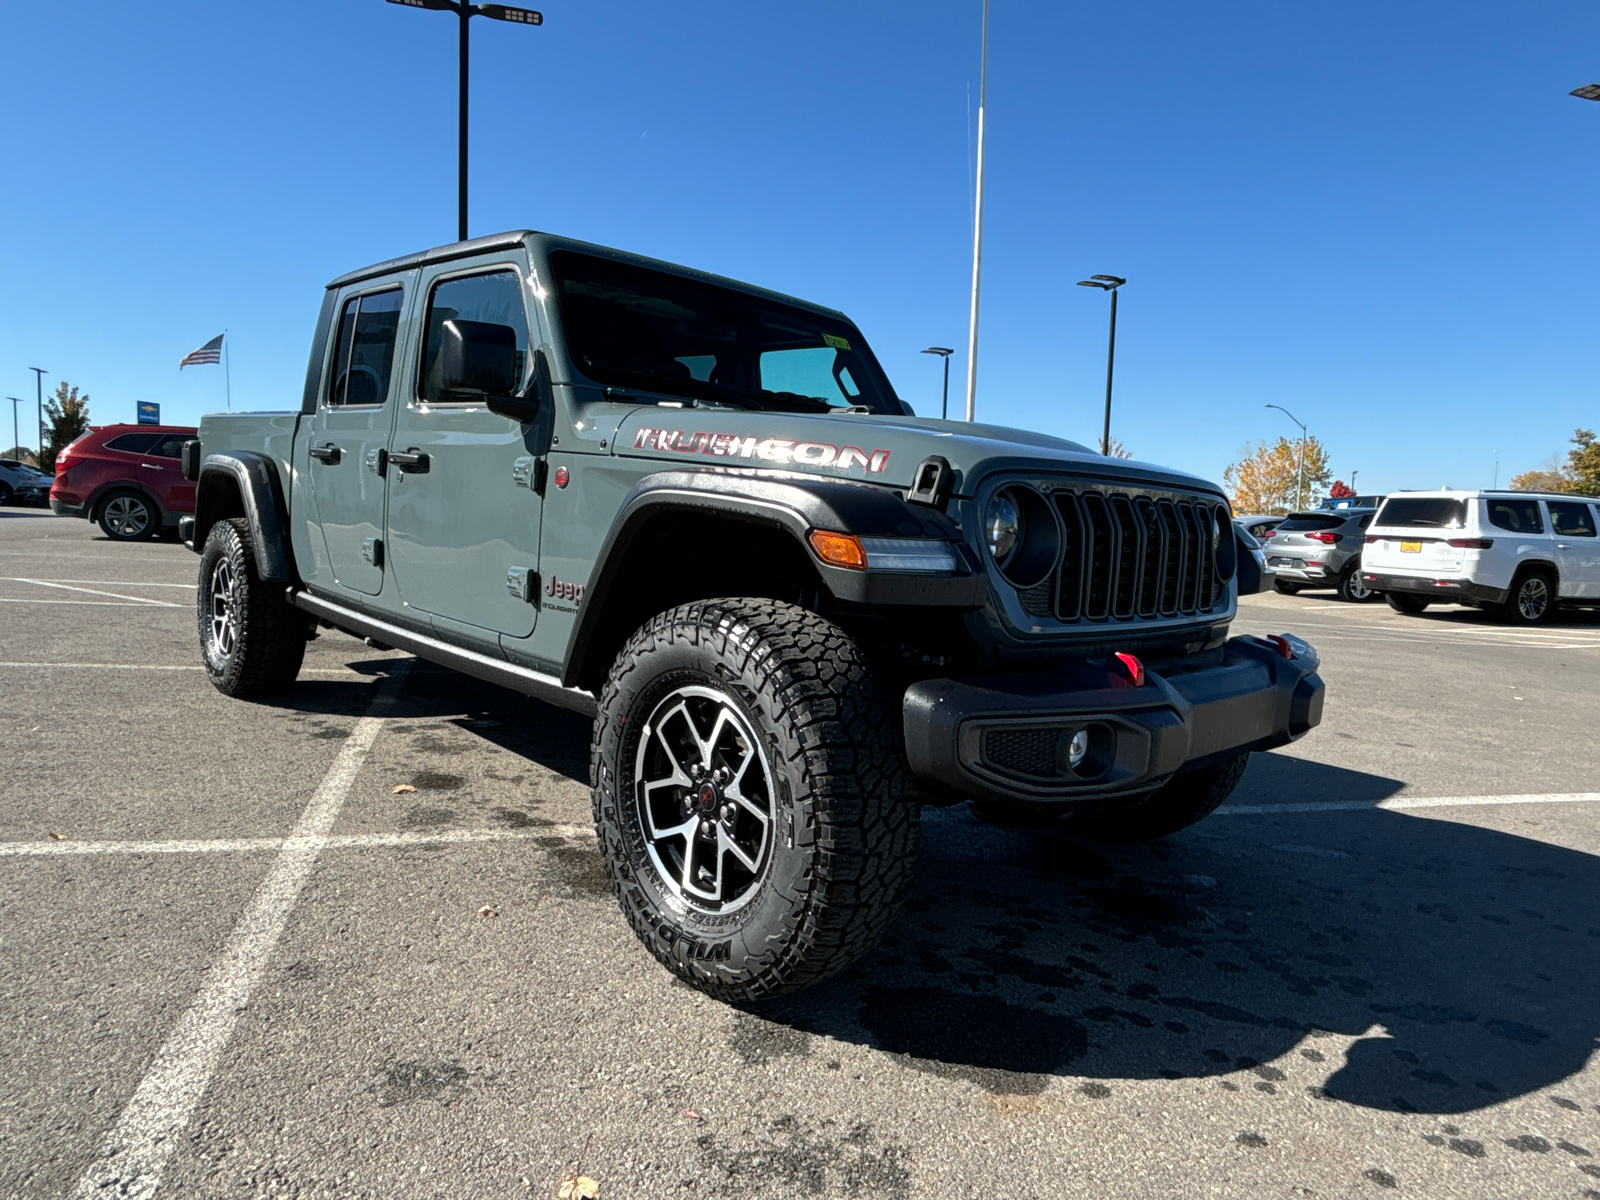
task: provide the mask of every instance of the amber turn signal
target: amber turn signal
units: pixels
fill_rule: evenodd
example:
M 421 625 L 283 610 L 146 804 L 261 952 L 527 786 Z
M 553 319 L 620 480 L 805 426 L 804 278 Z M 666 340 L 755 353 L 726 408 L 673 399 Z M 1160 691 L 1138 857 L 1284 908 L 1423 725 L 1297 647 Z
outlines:
M 867 565 L 866 552 L 859 539 L 855 535 L 813 529 L 809 535 L 810 545 L 821 561 L 833 566 L 856 569 L 865 569 Z

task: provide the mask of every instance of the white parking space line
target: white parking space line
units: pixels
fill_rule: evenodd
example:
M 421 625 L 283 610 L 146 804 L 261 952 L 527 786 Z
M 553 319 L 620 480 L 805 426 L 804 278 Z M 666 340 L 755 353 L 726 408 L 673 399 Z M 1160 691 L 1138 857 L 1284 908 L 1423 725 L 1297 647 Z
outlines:
M 1600 792 L 1584 793 L 1521 794 L 1493 796 L 1395 797 L 1377 802 L 1365 801 L 1337 801 L 1256 805 L 1224 805 L 1212 815 L 1273 815 L 1341 811 L 1401 811 L 1440 808 L 1544 804 L 1600 803 Z
M 189 607 L 150 601 L 90 601 L 0 597 L 0 603 L 39 605 L 65 605 L 111 607 L 132 607 L 147 608 L 152 607 L 185 608 Z
M 33 662 L 19 662 L 0 662 L 0 668 L 12 669 L 67 670 L 79 669 L 102 670 L 158 671 L 203 671 L 204 667 L 196 664 L 176 665 L 156 664 Z M 300 675 L 327 675 L 344 676 L 353 675 L 365 678 L 373 678 L 364 672 L 359 672 L 349 667 L 331 668 L 319 668 L 301 667 Z
M 239 919 L 220 956 L 208 972 L 195 999 L 174 1028 L 102 1146 L 101 1153 L 80 1179 L 74 1193 L 75 1200 L 94 1200 L 97 1196 L 150 1197 L 158 1190 L 161 1172 L 201 1097 L 261 973 L 281 935 L 301 891 L 385 720 L 381 714 L 391 706 L 412 664 L 410 659 L 400 661 L 348 738 L 289 837 L 284 840 L 276 862 Z
M 166 841 L 85 841 L 0 843 L 0 857 L 51 857 L 65 855 L 225 853 L 244 853 L 280 849 L 287 844 L 285 838 L 255 838 L 170 840 Z M 594 836 L 593 826 L 553 825 L 511 830 L 458 830 L 454 831 L 339 835 L 330 835 L 322 841 L 324 849 L 401 847 L 493 843 L 544 837 L 585 838 Z
M 0 577 L 0 581 L 33 582 L 44 584 L 96 584 L 103 587 L 153 587 L 193 589 L 198 585 L 192 583 L 181 583 L 138 581 L 119 581 L 101 580 Z
M 111 597 L 115 599 L 131 601 L 147 605 L 163 607 L 182 607 L 177 604 L 141 597 L 106 591 L 102 589 L 91 588 L 31 578 L 16 578 L 0 577 L 4 581 L 95 595 Z

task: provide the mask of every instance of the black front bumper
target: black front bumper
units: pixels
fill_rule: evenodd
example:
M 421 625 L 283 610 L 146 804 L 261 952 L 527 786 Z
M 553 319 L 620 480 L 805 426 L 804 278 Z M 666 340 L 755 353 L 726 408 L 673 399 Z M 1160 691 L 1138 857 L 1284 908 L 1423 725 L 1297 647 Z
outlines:
M 1273 643 L 1250 635 L 1230 639 L 1206 666 L 1188 670 L 1181 659 L 1146 671 L 1146 684 L 1139 688 L 1113 665 L 1091 662 L 1067 665 L 1055 671 L 958 680 L 939 679 L 913 684 L 904 696 L 903 715 L 908 758 L 913 772 L 945 794 L 1028 801 L 1067 802 L 1149 790 L 1180 770 L 1249 750 L 1264 750 L 1289 743 L 1320 723 L 1325 689 L 1314 656 L 1284 657 Z M 1080 732 L 1087 747 L 1079 764 L 1072 765 L 1069 747 Z
M 1371 589 L 1379 593 L 1396 592 L 1423 595 L 1442 602 L 1456 602 L 1467 601 L 1480 604 L 1503 604 L 1509 593 L 1508 589 L 1501 589 L 1457 578 L 1435 578 L 1379 574 L 1363 572 L 1363 579 Z

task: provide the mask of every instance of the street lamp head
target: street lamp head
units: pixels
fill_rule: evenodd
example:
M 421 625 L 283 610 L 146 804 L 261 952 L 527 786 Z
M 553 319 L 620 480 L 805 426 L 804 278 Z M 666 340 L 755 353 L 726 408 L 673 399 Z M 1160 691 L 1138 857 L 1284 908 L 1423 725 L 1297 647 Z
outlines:
M 928 348 L 920 352 L 927 354 L 937 355 L 942 358 L 946 358 L 954 353 L 952 348 L 935 347 Z
M 388 3 L 430 10 L 449 11 L 459 11 L 458 5 L 451 0 L 387 0 Z
M 473 6 L 476 13 L 496 20 L 537 26 L 542 25 L 543 17 L 541 12 L 507 5 L 490 3 L 480 3 Z
M 1103 274 L 1091 276 L 1092 279 L 1102 281 L 1109 284 L 1112 288 L 1119 287 L 1125 284 L 1126 280 L 1122 278 Z
M 1582 86 L 1573 90 L 1569 94 L 1576 97 L 1592 101 L 1600 101 L 1600 84 L 1591 84 Z
M 1084 286 L 1108 290 L 1107 285 L 1091 280 L 1082 280 L 1077 282 L 1077 286 Z

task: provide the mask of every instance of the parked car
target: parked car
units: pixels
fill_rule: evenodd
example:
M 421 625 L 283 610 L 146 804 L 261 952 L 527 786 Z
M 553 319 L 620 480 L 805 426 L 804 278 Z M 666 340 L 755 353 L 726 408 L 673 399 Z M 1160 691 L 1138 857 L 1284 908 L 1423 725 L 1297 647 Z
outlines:
M 1477 606 L 1512 624 L 1537 625 L 1551 620 L 1561 606 L 1600 606 L 1600 500 L 1556 493 L 1441 490 L 1390 495 L 1365 537 L 1363 578 L 1369 588 L 1382 595 L 1397 612 L 1419 614 L 1432 603 L 1449 602 Z
M 180 461 L 182 446 L 198 432 L 192 427 L 117 424 L 94 429 L 65 448 L 57 457 L 55 478 L 49 494 L 50 508 L 59 515 L 76 516 L 99 522 L 107 537 L 121 541 L 139 540 L 176 527 L 180 516 L 194 512 L 195 485 L 183 476 Z
M 1356 508 L 1375 510 L 1381 506 L 1386 497 L 1382 495 L 1358 496 L 1326 497 L 1318 505 L 1318 510 L 1328 510 L 1337 511 Z
M 1292 513 L 1266 535 L 1265 548 L 1268 564 L 1274 573 L 1274 585 L 1279 592 L 1292 595 L 1307 587 L 1333 587 L 1342 601 L 1365 602 L 1375 597 L 1360 574 L 1360 563 L 1365 531 L 1375 515 L 1373 508 Z
M 1267 533 L 1274 529 L 1286 519 L 1284 515 L 1249 515 L 1235 518 L 1235 525 L 1246 532 L 1259 543 L 1264 544 Z
M 1324 691 L 1314 649 L 1294 636 L 1229 635 L 1239 596 L 1261 586 L 1253 558 L 1239 553 L 1223 491 L 1199 478 L 1030 432 L 915 417 L 845 314 L 773 292 L 615 250 L 525 231 L 463 241 L 350 272 L 327 285 L 303 391 L 293 412 L 209 414 L 183 456 L 199 500 L 181 535 L 197 552 L 198 659 L 217 690 L 242 699 L 290 686 L 300 673 L 308 632 L 320 623 L 594 717 L 591 794 L 600 853 L 622 911 L 647 949 L 689 984 L 726 1001 L 752 1001 L 812 984 L 870 953 L 910 887 L 921 806 L 978 801 L 973 811 L 1007 825 L 1068 822 L 1091 837 L 1154 840 L 1207 817 L 1235 787 L 1252 751 L 1288 744 L 1320 721 Z
M 43 474 L 33 467 L 18 460 L 0 459 L 0 505 L 17 504 L 42 506 L 47 503 L 52 477 Z
M 1237 518 L 1234 523 L 1237 537 L 1241 548 L 1248 552 L 1256 564 L 1257 570 L 1263 581 L 1263 591 L 1265 582 L 1273 578 L 1273 571 L 1267 561 L 1262 544 Z

